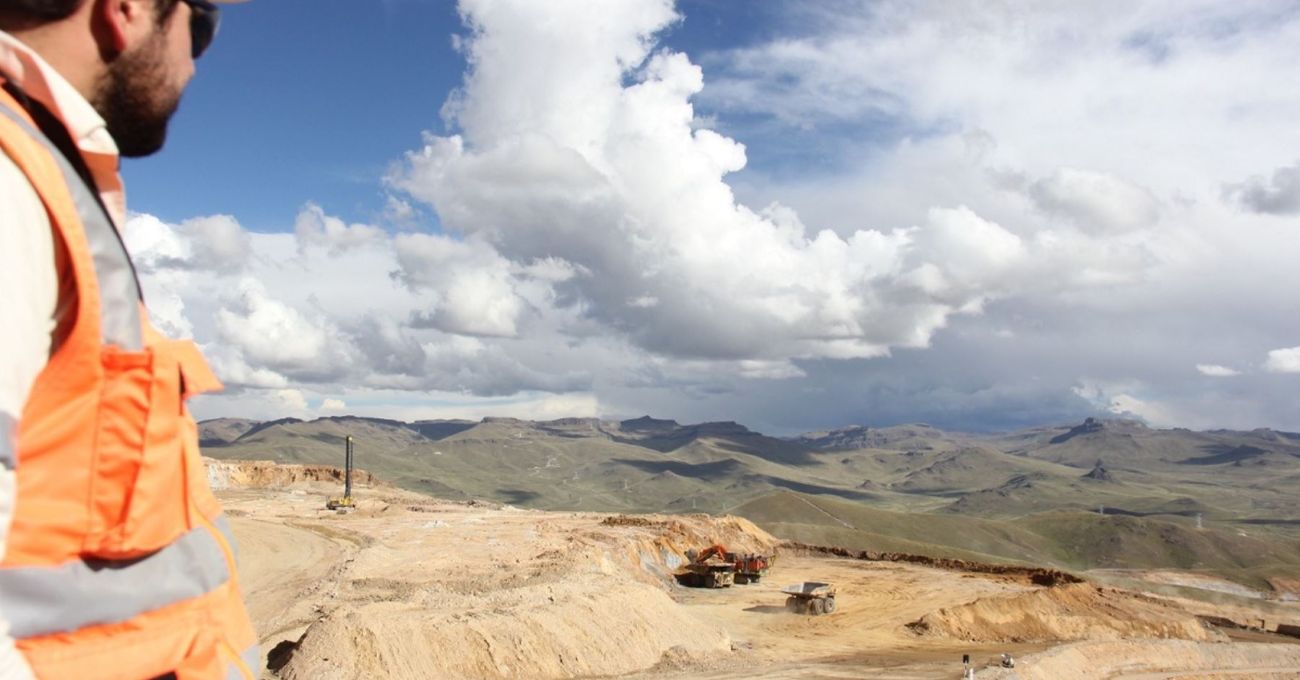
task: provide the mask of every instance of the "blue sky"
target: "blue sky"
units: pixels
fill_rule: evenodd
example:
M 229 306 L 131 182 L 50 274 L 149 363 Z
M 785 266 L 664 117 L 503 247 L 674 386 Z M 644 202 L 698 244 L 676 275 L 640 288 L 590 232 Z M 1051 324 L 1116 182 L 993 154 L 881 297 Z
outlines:
M 285 230 L 304 201 L 312 200 L 352 221 L 370 218 L 383 206 L 380 183 L 386 167 L 418 142 L 421 131 L 442 126 L 437 112 L 446 96 L 460 82 L 465 60 L 452 49 L 451 35 L 461 29 L 453 4 L 445 2 L 353 2 L 345 0 L 274 0 L 226 7 L 217 42 L 197 64 L 198 70 L 171 128 L 166 149 L 156 156 L 123 164 L 133 208 L 171 219 L 221 212 L 238 215 L 248 228 L 262 231 Z
M 1228 6 L 1210 0 L 1039 6 L 852 0 L 807 3 L 704 0 L 474 0 L 446 1 L 256 0 L 228 8 L 218 41 L 202 60 L 161 155 L 124 164 L 133 219 L 127 230 L 158 325 L 198 340 L 229 389 L 197 403 L 200 416 L 304 417 L 345 412 L 398 418 L 624 416 L 740 421 L 770 432 L 918 421 L 967 430 L 1004 429 L 1111 413 L 1166 426 L 1299 428 L 1300 304 L 1300 126 L 1300 19 L 1287 3 L 1262 0 Z
M 166 149 L 154 157 L 123 162 L 133 209 L 176 221 L 198 214 L 236 214 L 246 228 L 264 232 L 289 229 L 301 205 L 310 200 L 348 221 L 374 220 L 383 210 L 386 191 L 381 181 L 388 167 L 418 143 L 423 130 L 446 131 L 439 108 L 461 80 L 466 66 L 464 56 L 453 48 L 453 36 L 467 32 L 450 0 L 385 0 L 377 3 L 348 0 L 260 0 L 225 8 L 218 40 L 202 60 L 170 130 Z M 771 36 L 778 14 L 777 4 L 697 0 L 679 5 L 685 18 L 664 32 L 664 45 L 694 53 L 743 45 Z M 778 159 L 760 147 L 756 160 Z

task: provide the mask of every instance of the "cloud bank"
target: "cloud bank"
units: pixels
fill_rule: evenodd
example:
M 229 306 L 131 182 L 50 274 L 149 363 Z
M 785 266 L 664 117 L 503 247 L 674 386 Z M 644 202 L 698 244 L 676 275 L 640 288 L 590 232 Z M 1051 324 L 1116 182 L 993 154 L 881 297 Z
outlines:
M 672 47 L 673 30 L 692 17 L 666 0 L 555 1 L 461 0 L 466 33 L 456 38 L 470 68 L 441 111 L 446 133 L 430 132 L 386 174 L 387 204 L 377 224 L 350 224 L 308 201 L 284 234 L 250 234 L 228 215 L 169 224 L 141 214 L 127 227 L 158 325 L 199 339 L 234 393 L 210 402 L 210 410 L 269 408 L 439 415 L 472 411 L 736 419 L 779 432 L 858 422 L 928 421 L 983 430 L 1105 412 L 1137 414 L 1157 424 L 1300 426 L 1295 414 L 1272 404 L 1297 388 L 1273 354 L 1259 376 L 1225 367 L 1254 365 L 1265 351 L 1299 342 L 1300 328 L 1276 312 L 1300 304 L 1295 228 L 1272 217 L 1290 211 L 1300 94 L 1274 87 L 1300 62 L 1300 21 L 1267 5 L 1146 4 L 1131 12 L 1097 6 L 1006 9 L 976 2 L 940 12 L 908 2 L 837 3 L 833 13 L 801 7 L 774 18 L 773 39 L 734 50 L 689 54 Z M 791 139 L 809 142 L 821 158 L 789 150 Z M 421 223 L 419 206 L 437 215 L 437 227 Z

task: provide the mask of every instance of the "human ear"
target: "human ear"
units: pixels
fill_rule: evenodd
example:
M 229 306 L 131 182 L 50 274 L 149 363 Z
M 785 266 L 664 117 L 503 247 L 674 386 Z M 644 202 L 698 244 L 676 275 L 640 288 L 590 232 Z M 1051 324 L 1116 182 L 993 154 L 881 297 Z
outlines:
M 152 32 L 155 12 L 154 0 L 90 0 L 96 4 L 94 10 L 104 29 L 103 36 L 107 43 L 104 47 L 115 54 L 120 54 Z

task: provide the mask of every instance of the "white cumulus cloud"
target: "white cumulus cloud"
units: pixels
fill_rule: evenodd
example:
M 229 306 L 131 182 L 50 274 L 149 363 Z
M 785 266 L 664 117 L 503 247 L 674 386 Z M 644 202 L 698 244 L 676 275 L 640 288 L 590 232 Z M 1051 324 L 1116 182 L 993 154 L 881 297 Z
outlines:
M 320 410 L 324 412 L 342 412 L 347 409 L 347 405 L 344 400 L 333 398 L 327 398 L 322 401 Z
M 317 205 L 309 203 L 299 213 L 295 221 L 294 230 L 300 252 L 314 247 L 322 248 L 335 255 L 351 249 L 361 247 L 385 239 L 384 231 L 374 226 L 363 224 L 355 224 L 349 225 L 339 218 L 327 215 L 323 209 Z
M 1224 366 L 1212 364 L 1196 364 L 1197 371 L 1203 375 L 1214 377 L 1231 377 L 1241 375 L 1240 371 Z
M 336 376 L 344 374 L 352 360 L 350 348 L 330 321 L 323 315 L 310 315 L 272 296 L 263 285 L 255 279 L 245 278 L 239 281 L 237 290 L 227 297 L 216 317 L 217 334 L 223 342 L 241 350 L 246 359 L 285 375 L 309 379 L 321 376 Z
M 1267 371 L 1277 373 L 1300 373 L 1300 346 L 1269 351 L 1264 366 Z
M 434 208 L 446 226 L 465 235 L 463 242 L 424 234 L 400 238 L 404 280 L 417 287 L 432 276 L 456 280 L 421 323 L 462 333 L 514 335 L 521 307 L 510 291 L 509 266 L 549 257 L 568 263 L 577 274 L 564 287 L 586 316 L 648 352 L 686 358 L 785 362 L 792 358 L 880 356 L 894 346 L 923 347 L 953 314 L 978 312 L 985 301 L 1007 292 L 1011 271 L 1023 264 L 1028 250 L 1019 237 L 964 206 L 934 210 L 923 224 L 885 230 L 861 229 L 845 235 L 807 227 L 794 212 L 776 203 L 758 212 L 738 202 L 724 178 L 747 165 L 743 144 L 697 125 L 691 99 L 705 88 L 704 72 L 684 54 L 654 47 L 655 34 L 678 19 L 667 2 L 611 2 L 595 15 L 580 3 L 482 2 L 468 0 L 459 6 L 474 32 L 463 45 L 472 70 L 446 112 L 462 132 L 448 136 L 432 135 L 390 178 L 391 184 Z M 458 319 L 461 309 L 473 309 L 482 326 L 474 327 Z M 457 272 L 458 261 L 473 272 Z
M 460 240 L 439 235 L 419 234 L 402 234 L 395 239 L 400 279 L 414 290 L 432 290 L 434 294 L 430 309 L 417 312 L 413 318 L 415 325 L 470 335 L 511 336 L 516 335 L 518 318 L 523 308 L 523 302 L 516 291 L 517 282 L 513 265 L 482 239 L 476 237 Z

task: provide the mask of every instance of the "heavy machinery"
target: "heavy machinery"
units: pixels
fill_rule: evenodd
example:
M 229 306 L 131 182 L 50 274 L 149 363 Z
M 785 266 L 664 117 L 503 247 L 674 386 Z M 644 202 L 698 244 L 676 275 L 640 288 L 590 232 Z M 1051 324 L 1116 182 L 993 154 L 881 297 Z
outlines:
M 783 587 L 780 591 L 788 595 L 785 605 L 787 610 L 796 613 L 815 615 L 830 614 L 834 612 L 836 608 L 835 596 L 837 591 L 833 584 L 821 582 L 804 582 Z
M 355 508 L 355 503 L 351 493 L 352 489 L 353 454 L 353 439 L 349 434 L 345 439 L 345 486 L 344 495 L 340 497 L 332 497 L 327 500 L 326 509 L 335 510 L 341 514 L 345 513 Z
M 740 554 L 729 552 L 723 545 L 715 544 L 697 553 L 688 550 L 687 556 L 690 560 L 676 576 L 677 580 L 683 585 L 691 587 L 720 588 L 759 581 L 771 566 L 772 558 L 754 554 Z
M 735 565 L 736 575 L 736 584 L 758 583 L 775 561 L 775 556 L 765 556 L 757 554 L 741 554 L 727 553 L 726 557 L 732 560 Z
M 735 581 L 735 564 L 725 559 L 726 550 L 723 546 L 713 545 L 695 555 L 693 550 L 686 553 L 690 560 L 676 576 L 679 583 L 689 587 L 712 588 L 731 587 Z

